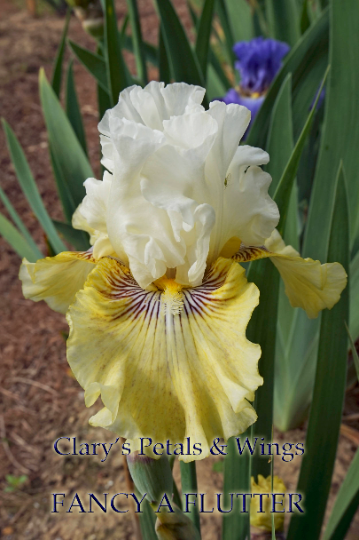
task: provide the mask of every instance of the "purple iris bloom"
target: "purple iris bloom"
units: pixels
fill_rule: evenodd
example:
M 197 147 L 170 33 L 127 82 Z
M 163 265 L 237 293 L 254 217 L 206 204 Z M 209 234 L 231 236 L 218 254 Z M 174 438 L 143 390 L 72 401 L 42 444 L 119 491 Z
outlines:
M 235 63 L 235 68 L 239 71 L 241 78 L 240 84 L 242 92 L 246 94 L 261 94 L 266 92 L 275 77 L 281 66 L 283 57 L 287 54 L 290 48 L 286 43 L 277 41 L 273 39 L 264 39 L 261 37 L 257 37 L 248 42 L 239 42 L 234 45 L 233 50 L 238 59 Z
M 221 100 L 227 104 L 234 103 L 245 106 L 252 112 L 252 121 L 258 112 L 263 101 L 267 90 L 275 77 L 281 66 L 283 57 L 287 54 L 290 48 L 286 43 L 271 39 L 263 39 L 263 37 L 258 37 L 246 42 L 239 42 L 234 45 L 233 50 L 238 59 L 235 63 L 235 68 L 240 72 L 240 84 L 239 91 L 233 88 L 229 90 Z

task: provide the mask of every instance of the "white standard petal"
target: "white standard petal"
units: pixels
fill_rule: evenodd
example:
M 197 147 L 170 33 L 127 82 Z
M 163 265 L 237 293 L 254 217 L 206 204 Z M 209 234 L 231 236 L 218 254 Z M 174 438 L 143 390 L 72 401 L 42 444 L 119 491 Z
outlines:
M 119 257 L 122 262 L 128 262 L 128 259 L 124 251 L 122 246 L 118 244 L 116 253 L 109 239 L 107 231 L 108 204 L 112 179 L 112 175 L 105 170 L 103 182 L 92 178 L 86 180 L 84 184 L 86 191 L 86 195 L 81 203 L 76 210 L 73 216 L 72 223 L 74 228 L 86 231 L 90 234 L 90 242 L 93 247 L 93 255 L 96 260 L 109 255 Z
M 207 188 L 203 175 L 204 162 L 211 149 L 217 130 L 217 124 L 207 113 L 201 112 L 172 118 L 165 122 L 165 133 L 160 133 L 142 125 L 122 122 L 122 132 L 111 191 L 108 226 L 110 241 L 117 252 L 117 243 L 121 244 L 128 255 L 131 271 L 140 285 L 146 287 L 159 278 L 170 268 L 181 268 L 181 279 L 181 283 L 200 283 L 205 270 L 209 241 L 209 235 L 214 223 L 214 213 L 212 207 L 202 202 L 208 197 L 202 191 Z M 182 142 L 191 137 L 190 143 L 187 148 Z
M 118 164 L 117 170 L 121 170 L 121 177 L 137 174 L 146 158 L 165 142 L 165 138 L 162 132 L 157 130 L 153 130 L 140 123 L 132 122 L 124 118 L 122 119 L 114 115 L 110 119 L 111 134 L 110 138 L 106 136 L 100 136 L 103 155 L 102 164 L 113 173 L 116 161 Z
M 240 141 L 248 126 L 251 118 L 251 112 L 245 107 L 234 104 L 227 105 L 222 102 L 217 101 L 210 103 L 210 108 L 208 112 L 216 121 L 218 126 L 218 134 L 211 153 L 208 160 L 206 174 L 211 180 L 213 184 L 223 183 L 229 166 L 234 156 Z
M 164 100 L 168 118 L 186 113 L 198 111 L 202 111 L 205 109 L 201 106 L 206 90 L 200 86 L 185 84 L 187 83 L 174 83 L 166 86 L 166 87 L 160 90 Z
M 89 182 L 88 191 L 93 193 L 93 197 L 84 203 L 87 222 L 98 231 L 108 234 L 108 239 L 102 236 L 95 253 L 107 253 L 110 244 L 118 255 L 126 253 L 133 276 L 142 287 L 146 287 L 166 273 L 185 285 L 198 285 L 202 280 L 206 267 L 218 257 L 224 245 L 233 237 L 251 245 L 261 245 L 271 233 L 278 220 L 277 208 L 267 193 L 270 177 L 257 166 L 268 161 L 268 155 L 260 149 L 238 146 L 250 120 L 250 113 L 245 107 L 217 102 L 211 104 L 208 112 L 201 105 L 204 93 L 202 88 L 181 83 L 165 86 L 160 83 L 152 82 L 144 88 L 130 87 L 120 94 L 119 104 L 106 114 L 99 127 L 102 134 L 103 163 L 113 174 L 107 198 L 107 211 L 105 225 L 96 220 L 96 213 L 90 203 L 95 200 L 95 192 L 99 187 L 95 181 Z M 98 199 L 98 211 L 102 216 L 101 201 Z
M 179 250 L 185 249 L 184 264 L 177 264 L 176 279 L 182 284 L 194 286 L 200 284 L 205 271 L 209 245 L 210 235 L 215 222 L 215 213 L 213 207 L 206 202 L 209 198 L 208 186 L 204 174 L 205 161 L 211 149 L 217 133 L 217 124 L 207 113 L 199 113 L 170 119 L 166 125 L 165 132 L 169 139 L 176 143 L 176 147 L 167 144 L 154 153 L 147 161 L 142 171 L 142 178 L 141 187 L 143 196 L 155 207 L 165 210 L 169 218 L 171 227 Z M 165 236 L 168 231 L 163 231 Z
M 106 217 L 107 215 L 107 208 L 110 191 L 112 176 L 105 171 L 103 181 L 91 178 L 86 180 L 84 184 L 86 191 L 86 195 L 78 209 L 79 213 L 84 217 L 89 226 L 98 231 L 107 233 Z
M 111 125 L 112 118 L 125 119 L 129 121 L 142 124 L 152 129 L 163 130 L 162 122 L 169 119 L 173 116 L 177 116 L 192 111 L 204 110 L 201 104 L 205 94 L 205 89 L 198 86 L 181 83 L 170 84 L 165 87 L 163 83 L 152 81 L 142 89 L 140 86 L 130 86 L 120 93 L 118 104 L 113 108 L 107 111 L 99 124 L 99 132 L 109 137 L 112 134 Z
M 219 203 L 216 207 L 216 226 L 211 239 L 209 261 L 215 260 L 227 243 L 233 239 L 238 239 L 238 248 L 241 242 L 247 245 L 260 246 L 271 235 L 279 220 L 279 212 L 277 206 L 268 193 L 268 189 L 271 182 L 271 176 L 262 170 L 258 165 L 268 162 L 268 154 L 262 150 L 246 146 L 238 148 L 228 169 L 222 191 L 218 198 Z
M 229 180 L 227 185 L 225 201 L 226 205 L 226 223 L 228 230 L 227 237 L 237 236 L 247 245 L 251 245 L 258 246 L 263 244 L 264 240 L 270 236 L 279 221 L 279 214 L 278 207 L 268 194 L 268 189 L 272 179 L 270 175 L 257 166 L 251 166 L 243 170 L 243 167 L 238 167 L 234 166 L 229 172 Z M 232 187 L 232 181 L 231 174 L 233 174 L 233 180 L 234 186 Z

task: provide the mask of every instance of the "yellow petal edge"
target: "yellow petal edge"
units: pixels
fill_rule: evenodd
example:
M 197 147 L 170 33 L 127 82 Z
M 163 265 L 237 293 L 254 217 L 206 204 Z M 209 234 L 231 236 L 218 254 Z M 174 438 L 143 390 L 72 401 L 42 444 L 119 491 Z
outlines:
M 272 263 L 276 266 L 283 280 L 286 292 L 292 307 L 299 307 L 305 310 L 309 318 L 316 318 L 322 309 L 330 309 L 339 301 L 341 293 L 347 284 L 347 275 L 342 265 L 336 262 L 323 264 L 310 258 L 303 259 L 292 246 L 286 246 L 279 233 L 276 229 L 263 247 L 242 246 L 232 258 L 238 262 L 247 262 L 253 260 L 265 258 L 271 258 Z
M 95 262 L 91 252 L 63 252 L 54 257 L 49 257 L 39 260 L 35 263 L 30 263 L 27 259 L 23 259 L 20 269 L 19 277 L 22 282 L 23 297 L 37 301 L 45 300 L 49 307 L 55 311 L 65 314 L 77 291 L 82 288 L 89 273 L 93 270 Z
M 89 420 L 93 426 L 101 426 L 129 439 L 132 451 L 138 449 L 140 437 L 150 437 L 155 442 L 185 443 L 186 437 L 191 437 L 191 444 L 200 443 L 202 454 L 195 456 L 179 456 L 184 462 L 208 456 L 214 438 L 221 437 L 225 439 L 243 432 L 256 420 L 256 413 L 248 400 L 253 400 L 255 391 L 263 382 L 258 372 L 258 362 L 261 352 L 259 346 L 248 341 L 244 333 L 252 313 L 259 300 L 259 293 L 256 286 L 247 282 L 243 268 L 230 260 L 219 258 L 207 274 L 202 285 L 192 289 L 185 289 L 171 280 L 167 280 L 150 292 L 141 289 L 127 268 L 114 259 L 103 258 L 98 263 L 69 309 L 67 317 L 70 327 L 67 356 L 72 370 L 85 391 L 85 404 L 92 406 L 100 395 L 105 407 Z

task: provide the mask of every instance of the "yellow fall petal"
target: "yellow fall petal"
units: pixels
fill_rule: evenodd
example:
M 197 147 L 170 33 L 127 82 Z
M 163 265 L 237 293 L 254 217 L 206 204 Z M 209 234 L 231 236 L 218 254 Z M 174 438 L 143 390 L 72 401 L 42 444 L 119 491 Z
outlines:
M 19 278 L 21 279 L 23 294 L 25 298 L 35 301 L 45 300 L 51 309 L 65 314 L 77 291 L 82 287 L 89 273 L 93 270 L 95 262 L 90 252 L 63 252 L 54 257 L 49 257 L 39 260 L 35 263 L 31 263 L 24 258 L 20 269 Z
M 305 310 L 309 318 L 316 318 L 322 309 L 330 309 L 339 301 L 341 293 L 347 284 L 347 275 L 343 267 L 338 263 L 330 263 L 322 264 L 309 258 L 303 259 L 292 246 L 286 246 L 279 233 L 276 229 L 263 247 L 243 246 L 232 258 L 238 262 L 244 262 L 264 258 L 270 258 L 278 270 L 284 282 L 286 292 L 292 307 L 300 307 Z
M 143 290 L 136 282 L 127 268 L 114 259 L 105 258 L 100 260 L 67 313 L 71 333 L 68 342 L 68 361 L 77 379 L 84 389 L 86 406 L 91 406 L 100 395 L 105 407 L 90 420 L 92 425 L 105 427 L 130 440 L 132 452 L 138 448 L 140 437 L 151 437 L 154 442 L 184 443 L 186 437 L 191 437 L 191 444 L 201 443 L 202 455 L 179 457 L 185 461 L 207 457 L 214 438 L 221 437 L 227 439 L 242 432 L 256 420 L 256 413 L 248 401 L 254 399 L 254 392 L 262 382 L 257 366 L 260 355 L 260 347 L 246 340 L 245 330 L 259 297 L 258 290 L 254 284 L 247 283 L 244 271 L 240 266 L 227 259 L 218 259 L 206 276 L 202 285 L 192 289 L 184 289 L 172 279 L 163 278 L 157 281 L 150 291 Z
M 265 496 L 262 497 L 262 508 L 263 512 L 260 512 L 260 497 L 251 497 L 250 510 L 250 522 L 251 526 L 260 528 L 268 531 L 272 531 L 272 513 L 271 515 L 272 504 L 271 493 L 286 494 L 286 487 L 281 478 L 277 476 L 273 476 L 273 491 L 271 484 L 271 475 L 266 478 L 259 474 L 257 484 L 252 476 L 251 479 L 251 494 L 269 494 L 269 497 Z M 274 513 L 274 524 L 275 530 L 280 530 L 283 528 L 284 520 L 284 513 Z M 282 500 L 284 505 L 284 497 L 277 496 L 276 501 L 279 505 Z M 278 505 L 277 509 L 281 509 L 282 507 Z

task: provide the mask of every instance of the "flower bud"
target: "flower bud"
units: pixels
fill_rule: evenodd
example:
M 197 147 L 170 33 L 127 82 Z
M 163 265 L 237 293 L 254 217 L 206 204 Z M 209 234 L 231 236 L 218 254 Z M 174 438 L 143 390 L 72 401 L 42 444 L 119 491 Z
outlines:
M 194 524 L 192 522 L 176 505 L 172 503 L 173 513 L 167 512 L 161 512 L 158 516 L 155 527 L 156 533 L 159 540 L 200 540 L 200 535 Z
M 272 493 L 285 494 L 286 490 L 286 487 L 283 482 L 278 476 L 274 476 L 273 481 L 273 491 L 271 485 L 271 476 L 265 478 L 261 475 L 258 475 L 258 483 L 255 482 L 253 476 L 251 479 L 251 489 L 252 495 L 257 494 L 257 496 L 252 496 L 250 507 L 250 522 L 251 526 L 256 527 L 265 531 L 272 531 Z M 284 520 L 284 513 L 274 513 L 274 524 L 275 530 L 280 530 L 283 528 Z M 284 494 L 282 498 L 278 495 L 275 499 L 279 505 L 282 500 L 284 504 Z M 262 504 L 260 504 L 260 495 L 262 495 Z
M 172 473 L 169 462 L 166 456 L 163 456 L 159 459 L 153 459 L 146 456 L 141 456 L 136 452 L 127 456 L 127 461 L 130 473 L 136 487 L 141 495 L 147 494 L 147 499 L 151 502 L 159 502 L 165 492 L 170 499 L 172 497 L 173 487 L 173 482 Z

